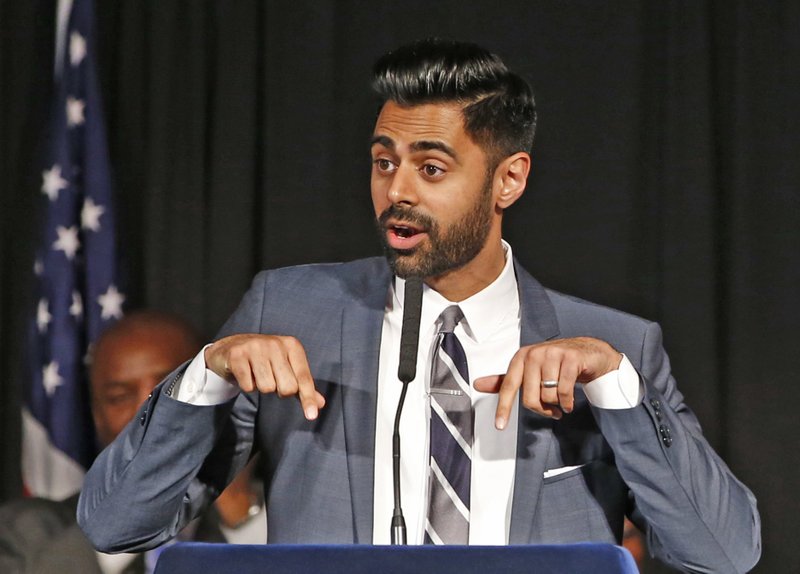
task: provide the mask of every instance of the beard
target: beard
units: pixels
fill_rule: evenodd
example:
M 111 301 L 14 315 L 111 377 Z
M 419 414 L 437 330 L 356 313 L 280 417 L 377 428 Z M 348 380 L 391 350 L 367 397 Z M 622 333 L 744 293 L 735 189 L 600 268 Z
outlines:
M 394 274 L 402 279 L 436 277 L 464 266 L 477 256 L 484 246 L 491 229 L 492 212 L 491 195 L 491 177 L 488 177 L 480 196 L 463 218 L 447 227 L 443 227 L 430 216 L 417 212 L 412 208 L 405 208 L 393 205 L 382 212 L 376 222 L 384 253 Z M 387 230 L 386 223 L 390 218 L 400 222 L 412 224 L 428 233 L 427 240 L 410 249 L 401 250 L 390 247 L 386 234 Z

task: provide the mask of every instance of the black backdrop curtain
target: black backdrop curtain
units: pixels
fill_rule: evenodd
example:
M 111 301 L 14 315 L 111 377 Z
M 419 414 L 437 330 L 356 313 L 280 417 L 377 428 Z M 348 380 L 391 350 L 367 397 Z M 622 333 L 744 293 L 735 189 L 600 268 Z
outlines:
M 368 190 L 368 140 L 375 109 L 368 87 L 370 65 L 377 56 L 404 41 L 430 34 L 469 39 L 490 47 L 531 81 L 537 94 L 540 123 L 528 193 L 508 216 L 507 236 L 524 265 L 548 286 L 661 321 L 677 378 L 713 444 L 758 497 L 764 523 L 765 555 L 757 572 L 800 571 L 800 560 L 794 550 L 796 493 L 799 489 L 796 409 L 800 395 L 794 376 L 800 371 L 797 290 L 800 273 L 800 135 L 800 3 L 755 1 L 641 2 L 548 1 L 480 2 L 414 0 L 364 3 L 352 0 L 203 2 L 118 0 L 97 3 L 100 61 L 116 186 L 121 250 L 132 304 L 173 310 L 189 317 L 211 337 L 258 269 L 294 263 L 348 259 L 377 253 Z M 54 0 L 0 0 L 0 234 L 0 419 L 2 423 L 2 497 L 14 496 L 18 488 L 18 403 L 25 314 L 33 310 L 28 292 L 41 177 L 36 162 L 51 84 Z

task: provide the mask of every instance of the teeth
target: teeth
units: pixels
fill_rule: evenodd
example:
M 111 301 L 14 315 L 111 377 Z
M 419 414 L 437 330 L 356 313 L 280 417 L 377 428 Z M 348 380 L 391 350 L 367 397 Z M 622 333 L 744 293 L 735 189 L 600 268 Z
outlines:
M 396 235 L 402 238 L 407 238 L 414 234 L 413 230 L 407 227 L 399 226 L 394 227 Z

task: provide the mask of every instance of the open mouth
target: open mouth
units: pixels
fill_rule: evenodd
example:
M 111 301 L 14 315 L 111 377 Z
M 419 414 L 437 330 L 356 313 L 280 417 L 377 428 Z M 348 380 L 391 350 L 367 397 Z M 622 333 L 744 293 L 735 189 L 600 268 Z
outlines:
M 392 248 L 400 250 L 406 250 L 416 247 L 419 243 L 426 235 L 426 230 L 422 228 L 403 222 L 401 223 L 388 223 L 386 226 L 388 243 Z
M 393 225 L 389 228 L 395 235 L 401 238 L 408 238 L 419 233 L 419 230 L 409 226 L 403 225 Z

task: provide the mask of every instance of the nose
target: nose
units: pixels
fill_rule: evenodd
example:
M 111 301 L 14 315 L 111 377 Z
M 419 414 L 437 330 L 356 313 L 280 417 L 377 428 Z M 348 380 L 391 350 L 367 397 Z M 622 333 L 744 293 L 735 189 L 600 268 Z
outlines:
M 407 166 L 400 165 L 395 173 L 387 193 L 387 197 L 393 205 L 397 205 L 412 206 L 417 204 L 418 199 L 414 183 L 414 179 L 415 171 Z

